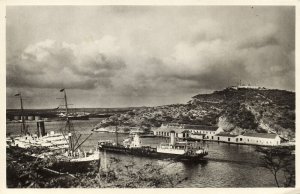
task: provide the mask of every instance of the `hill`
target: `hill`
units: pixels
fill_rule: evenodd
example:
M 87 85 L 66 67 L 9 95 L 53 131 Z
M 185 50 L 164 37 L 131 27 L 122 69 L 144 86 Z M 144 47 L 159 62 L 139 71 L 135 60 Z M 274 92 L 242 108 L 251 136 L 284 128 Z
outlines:
M 118 125 L 133 127 L 137 126 L 146 129 L 153 127 L 157 127 L 164 123 L 198 124 L 205 125 L 216 125 L 220 127 L 226 132 L 233 134 L 241 134 L 245 132 L 275 132 L 289 138 L 295 138 L 295 92 L 291 92 L 283 90 L 259 88 L 235 87 L 230 87 L 223 90 L 214 92 L 210 94 L 200 94 L 193 97 L 190 101 L 185 104 L 176 104 L 153 107 L 146 107 L 138 109 L 134 109 L 128 112 L 122 114 L 118 114 L 106 119 L 99 123 L 98 127 L 104 127 Z

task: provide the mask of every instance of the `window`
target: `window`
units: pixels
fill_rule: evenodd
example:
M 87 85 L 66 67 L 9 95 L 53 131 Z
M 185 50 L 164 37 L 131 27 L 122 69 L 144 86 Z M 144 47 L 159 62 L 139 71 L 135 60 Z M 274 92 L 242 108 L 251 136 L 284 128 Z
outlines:
M 211 138 L 214 139 L 213 135 Z
M 228 142 L 230 142 L 230 138 L 228 138 Z
M 240 138 L 240 141 L 242 141 L 242 138 Z
M 220 140 L 219 136 L 218 138 L 218 142 Z

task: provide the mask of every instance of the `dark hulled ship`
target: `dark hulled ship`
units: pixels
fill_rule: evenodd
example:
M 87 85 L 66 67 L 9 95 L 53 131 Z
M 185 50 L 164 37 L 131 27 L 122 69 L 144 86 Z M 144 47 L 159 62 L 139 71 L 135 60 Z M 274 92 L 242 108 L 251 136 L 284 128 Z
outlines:
M 196 142 L 176 142 L 174 130 L 171 134 L 169 143 L 162 143 L 156 147 L 147 146 L 143 146 L 141 143 L 140 137 L 138 133 L 134 135 L 134 137 L 124 140 L 122 144 L 118 144 L 112 141 L 99 141 L 98 146 L 100 151 L 105 151 L 133 155 L 145 157 L 158 158 L 166 158 L 175 160 L 195 162 L 201 161 L 208 153 L 206 149 L 201 145 Z

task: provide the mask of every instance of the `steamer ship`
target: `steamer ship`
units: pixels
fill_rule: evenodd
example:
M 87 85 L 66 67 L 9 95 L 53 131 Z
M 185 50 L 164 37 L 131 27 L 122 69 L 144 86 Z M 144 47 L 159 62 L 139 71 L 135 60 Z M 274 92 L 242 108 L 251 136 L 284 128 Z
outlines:
M 42 120 L 38 120 L 37 123 L 37 133 L 30 133 L 28 129 L 28 127 L 26 127 L 24 116 L 23 101 L 21 93 L 19 93 L 14 96 L 18 96 L 20 100 L 21 110 L 20 108 L 21 118 L 21 134 L 17 136 L 13 137 L 11 136 L 6 138 L 7 147 L 17 147 L 26 149 L 27 148 L 37 147 L 40 148 L 48 148 L 51 150 L 57 150 L 64 149 L 68 148 L 68 142 L 65 137 L 63 133 L 51 131 L 48 133 L 46 133 L 44 121 Z
M 204 157 L 209 154 L 206 149 L 201 145 L 196 142 L 177 142 L 175 138 L 175 132 L 171 130 L 170 143 L 162 143 L 155 148 L 150 146 L 142 145 L 140 137 L 138 133 L 135 134 L 134 137 L 124 140 L 122 145 L 115 142 L 109 140 L 99 141 L 98 146 L 99 151 L 105 151 L 117 153 L 133 155 L 145 157 L 158 158 L 164 158 L 182 161 L 197 162 L 204 160 Z
M 7 147 L 13 149 L 16 147 L 19 149 L 23 149 L 25 154 L 31 157 L 40 159 L 49 158 L 56 159 L 50 169 L 61 171 L 60 172 L 76 173 L 77 172 L 88 171 L 91 166 L 90 164 L 95 161 L 99 161 L 99 150 L 94 151 L 90 150 L 89 152 L 79 150 L 81 146 L 93 133 L 89 134 L 84 140 L 80 141 L 81 137 L 81 134 L 76 134 L 73 125 L 70 120 L 71 120 L 68 116 L 68 108 L 67 97 L 65 89 L 62 89 L 59 91 L 64 93 L 64 98 L 66 115 L 66 123 L 64 129 L 60 129 L 61 133 L 56 133 L 52 131 L 50 133 L 46 134 L 44 125 L 44 121 L 37 122 L 38 134 L 30 134 L 25 127 L 25 122 L 22 115 L 22 125 L 21 132 L 23 135 L 18 137 L 12 138 L 7 138 Z M 48 148 L 41 153 L 33 153 L 26 148 Z M 17 95 L 20 96 L 21 104 L 21 113 L 23 116 L 23 109 L 22 98 L 20 94 Z

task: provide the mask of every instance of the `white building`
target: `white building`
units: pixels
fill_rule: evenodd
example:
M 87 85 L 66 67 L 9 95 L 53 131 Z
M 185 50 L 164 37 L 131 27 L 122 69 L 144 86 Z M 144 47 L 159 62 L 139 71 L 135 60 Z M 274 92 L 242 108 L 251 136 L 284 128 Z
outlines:
M 153 132 L 155 136 L 168 137 L 170 137 L 171 133 L 171 131 L 174 131 L 175 133 L 175 138 L 188 138 L 189 136 L 189 131 L 181 128 L 175 127 L 171 128 L 169 127 L 159 127 L 161 128 L 154 129 Z
M 154 134 L 154 135 L 159 136 L 168 137 L 170 136 L 170 132 L 173 131 L 175 132 L 175 137 L 181 138 L 185 138 L 204 139 L 213 139 L 213 137 L 217 132 L 218 134 L 218 127 L 214 126 L 196 125 L 192 125 L 180 124 L 174 123 L 176 124 L 170 123 L 172 124 L 164 124 L 160 127 L 156 129 L 153 130 Z
M 234 143 L 236 143 L 236 138 L 239 136 L 237 135 L 230 134 L 222 132 L 217 134 L 213 137 L 213 140 L 221 142 Z
M 226 133 L 220 133 L 215 135 L 214 140 L 222 142 L 241 144 L 260 145 L 273 146 L 280 145 L 281 141 L 279 135 L 275 134 L 265 133 L 246 133 L 242 135 L 234 135 Z
M 239 143 L 257 145 L 262 145 L 273 146 L 280 145 L 281 141 L 281 139 L 278 134 L 264 133 L 246 133 L 244 134 L 239 136 L 237 140 L 235 140 Z
M 190 132 L 190 137 L 194 139 L 205 139 L 212 140 L 214 139 L 213 136 L 218 133 L 222 129 L 220 129 L 216 126 L 197 125 L 196 125 L 185 125 L 182 127 Z

